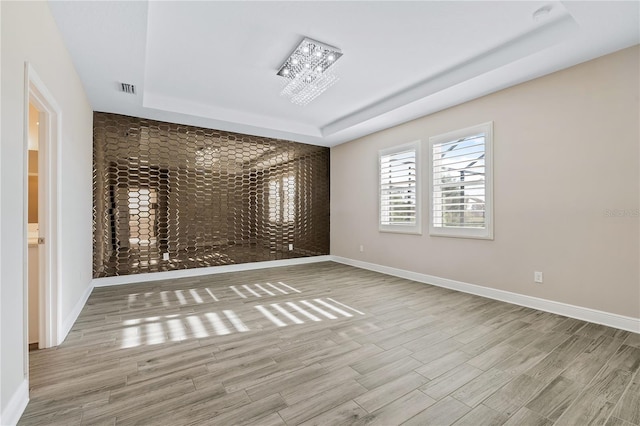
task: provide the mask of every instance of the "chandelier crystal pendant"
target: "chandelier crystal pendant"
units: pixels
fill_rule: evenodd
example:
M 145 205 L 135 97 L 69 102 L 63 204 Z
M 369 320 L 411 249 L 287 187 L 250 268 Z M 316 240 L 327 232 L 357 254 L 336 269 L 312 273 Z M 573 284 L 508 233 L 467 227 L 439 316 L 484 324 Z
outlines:
M 287 80 L 281 94 L 289 98 L 292 103 L 304 106 L 321 94 L 335 83 L 340 78 L 334 73 L 335 63 L 342 55 L 341 49 L 305 37 L 285 61 L 276 74 Z

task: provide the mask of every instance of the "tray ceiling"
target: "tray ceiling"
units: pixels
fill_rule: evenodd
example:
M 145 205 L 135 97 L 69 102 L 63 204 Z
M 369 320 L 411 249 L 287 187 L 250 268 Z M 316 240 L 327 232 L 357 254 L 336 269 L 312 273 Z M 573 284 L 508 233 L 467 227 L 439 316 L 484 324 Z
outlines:
M 365 135 L 603 55 L 640 42 L 639 2 L 528 2 L 402 2 L 398 1 L 358 2 L 169 1 L 99 2 L 51 1 L 51 8 L 94 110 L 330 146 Z M 340 80 L 307 106 L 296 105 L 279 95 L 284 79 L 275 74 L 285 58 L 305 35 L 338 47 L 345 53 L 335 68 Z M 136 86 L 136 94 L 123 93 L 119 86 L 122 81 Z M 550 12 L 542 19 L 533 19 L 534 11 L 550 5 Z

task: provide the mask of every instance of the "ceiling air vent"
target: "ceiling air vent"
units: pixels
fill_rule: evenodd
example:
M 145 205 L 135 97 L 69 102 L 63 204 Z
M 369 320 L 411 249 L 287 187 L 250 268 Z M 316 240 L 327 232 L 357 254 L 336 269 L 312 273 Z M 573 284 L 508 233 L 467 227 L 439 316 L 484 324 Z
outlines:
M 131 94 L 135 94 L 135 86 L 132 84 L 124 83 L 120 83 L 120 85 L 121 91 L 127 93 Z

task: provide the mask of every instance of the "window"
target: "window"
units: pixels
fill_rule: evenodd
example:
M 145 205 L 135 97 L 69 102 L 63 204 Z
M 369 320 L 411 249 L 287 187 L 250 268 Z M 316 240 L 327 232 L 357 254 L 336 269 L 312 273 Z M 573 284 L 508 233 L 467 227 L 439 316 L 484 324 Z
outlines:
M 273 179 L 269 181 L 269 220 L 273 223 L 291 223 L 295 221 L 295 204 L 296 186 L 295 177 L 291 175 Z
M 128 202 L 129 216 L 128 220 L 129 226 L 129 241 L 130 245 L 141 245 L 153 246 L 157 241 L 155 232 L 156 230 L 156 212 L 158 200 L 158 195 L 156 190 L 152 188 L 140 188 L 130 187 L 128 190 Z M 123 192 L 128 189 L 122 188 Z
M 381 150 L 379 154 L 379 188 L 380 192 L 379 231 L 421 234 L 419 199 L 419 141 L 412 143 L 389 149 Z
M 493 239 L 492 194 L 492 143 L 493 123 L 489 122 L 480 125 L 429 138 L 429 175 L 431 179 L 429 190 L 431 205 L 430 235 L 441 236 Z

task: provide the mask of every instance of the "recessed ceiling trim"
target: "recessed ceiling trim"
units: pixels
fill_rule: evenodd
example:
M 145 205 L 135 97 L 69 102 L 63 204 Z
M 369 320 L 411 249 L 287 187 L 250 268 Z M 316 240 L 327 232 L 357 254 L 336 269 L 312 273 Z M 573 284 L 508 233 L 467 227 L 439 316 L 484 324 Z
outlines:
M 574 2 L 538 0 L 518 2 L 323 2 L 319 1 L 291 2 L 78 2 L 50 1 L 51 10 L 94 110 L 329 146 L 352 140 L 634 45 L 640 42 L 640 3 L 604 1 Z M 340 60 L 341 80 L 314 102 L 301 109 L 279 96 L 282 78 L 273 75 L 288 52 L 313 27 L 313 36 L 348 49 L 348 57 Z M 124 96 L 119 86 L 120 79 L 135 84 L 136 96 Z M 533 14 L 545 5 L 553 8 L 544 20 L 536 21 Z M 491 58 L 477 58 L 481 51 Z M 556 30 L 559 40 L 551 40 Z M 407 62 L 404 71 L 397 67 Z
M 323 137 L 329 136 L 343 130 L 376 117 L 463 82 L 531 55 L 551 46 L 562 42 L 572 35 L 578 32 L 579 26 L 570 14 L 566 13 L 551 21 L 502 44 L 490 50 L 477 55 L 470 59 L 447 69 L 417 84 L 344 117 L 322 127 L 321 132 Z
M 284 130 L 291 133 L 316 137 L 321 137 L 321 133 L 319 128 L 315 126 L 300 122 L 294 122 L 273 117 L 255 114 L 249 112 L 222 108 L 212 104 L 206 104 L 156 93 L 145 90 L 143 102 L 144 107 L 168 112 L 177 113 L 212 119 L 213 120 L 222 121 L 266 129 L 279 130 Z M 239 131 L 234 129 L 220 129 L 225 130 Z

